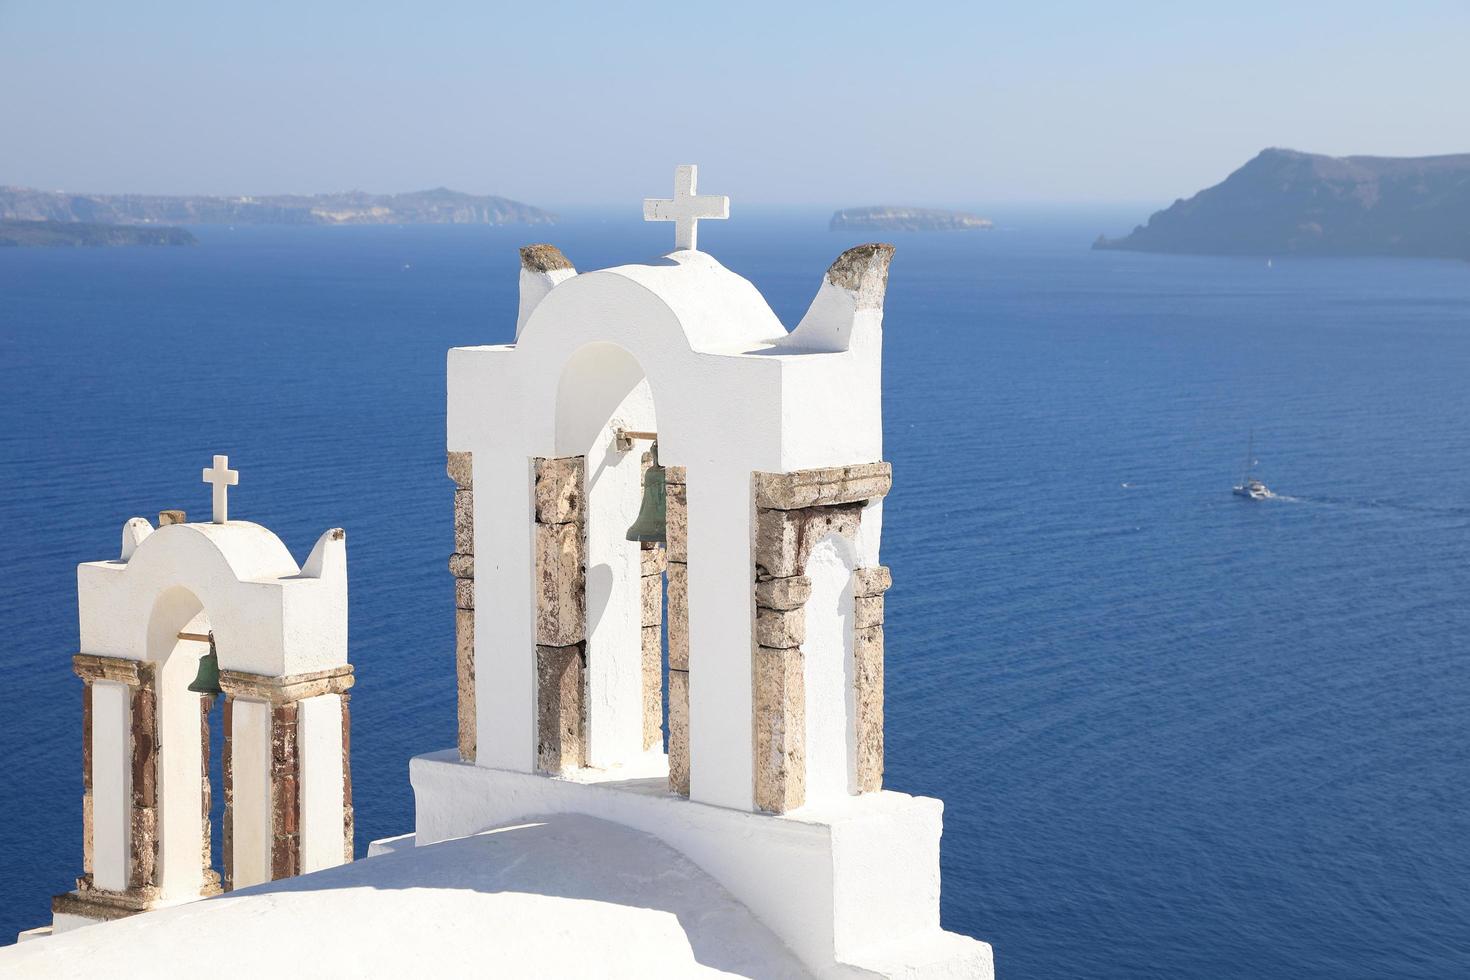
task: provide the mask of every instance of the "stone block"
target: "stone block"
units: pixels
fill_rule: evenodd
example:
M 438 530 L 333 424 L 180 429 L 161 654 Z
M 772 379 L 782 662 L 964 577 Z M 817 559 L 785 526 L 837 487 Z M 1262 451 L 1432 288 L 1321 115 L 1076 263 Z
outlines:
M 665 549 L 649 543 L 645 543 L 640 553 L 640 575 L 645 576 L 661 575 L 665 569 L 667 564 L 667 553 Z
M 881 790 L 884 765 L 884 639 L 882 626 L 855 630 L 854 659 L 856 761 L 856 779 L 860 793 Z
M 584 682 L 584 644 L 578 643 L 565 646 L 538 645 L 536 649 L 537 675 L 537 720 L 538 724 L 537 761 L 538 770 L 550 773 L 563 773 L 585 765 Z
M 647 750 L 659 745 L 662 738 L 662 664 L 661 631 L 657 625 L 642 628 L 641 663 L 641 675 L 643 748 Z
M 469 579 L 474 577 L 474 559 L 472 554 L 454 553 L 449 558 L 448 566 L 452 576 L 459 579 Z
M 812 549 L 825 537 L 832 535 L 855 539 L 859 531 L 862 515 L 862 505 L 834 504 L 791 513 L 799 514 L 801 523 L 798 571 L 803 571 Z
M 94 800 L 92 792 L 85 792 L 83 796 L 83 867 L 84 873 L 89 875 L 94 872 Z
M 788 511 L 768 509 L 761 509 L 756 512 L 755 561 L 758 572 L 770 577 L 781 578 L 795 576 L 801 572 L 800 563 L 801 520 L 799 514 Z
M 666 544 L 669 561 L 688 562 L 688 543 L 687 487 L 682 484 L 666 484 Z
M 454 546 L 457 554 L 474 555 L 473 490 L 457 489 L 454 494 Z
M 689 796 L 690 774 L 689 712 L 689 675 L 687 670 L 670 668 L 669 673 L 669 732 L 668 749 L 669 785 L 672 792 L 685 796 Z
M 536 463 L 535 490 L 535 520 L 543 524 L 563 524 L 581 520 L 584 496 L 584 456 L 538 459 Z
M 446 473 L 458 488 L 467 490 L 472 489 L 473 468 L 472 463 L 472 453 L 449 451 L 447 455 Z
M 854 595 L 858 597 L 880 595 L 888 590 L 892 583 L 890 569 L 886 566 L 872 566 L 855 569 L 854 573 Z
M 688 566 L 680 562 L 670 561 L 667 572 L 668 594 L 667 598 L 669 667 L 681 670 L 689 670 L 690 645 L 688 605 Z
M 788 610 L 779 610 L 758 608 L 756 619 L 756 641 L 763 647 L 786 649 L 800 646 L 805 640 L 805 610 L 803 606 Z
M 462 759 L 472 762 L 475 757 L 477 730 L 476 709 L 474 635 L 474 613 L 472 609 L 457 609 L 456 614 L 456 655 L 458 750 Z
M 472 610 L 474 606 L 474 580 L 470 578 L 456 578 L 455 583 L 455 598 L 457 610 Z
M 649 575 L 641 577 L 641 620 L 644 627 L 662 624 L 663 588 L 663 581 L 661 575 Z
M 884 614 L 884 599 L 882 594 L 867 596 L 858 596 L 854 598 L 854 628 L 861 630 L 882 625 Z
M 158 525 L 160 528 L 164 526 L 187 523 L 187 516 L 185 511 L 180 509 L 169 509 L 158 512 Z
M 157 774 L 158 740 L 156 724 L 156 704 L 150 676 L 149 681 L 133 689 L 130 718 L 132 749 L 131 757 L 132 799 L 134 807 L 152 808 L 157 802 Z
M 141 807 L 136 806 L 131 810 L 130 839 L 131 867 L 130 872 L 130 888 L 135 891 L 153 888 L 156 884 L 158 848 L 158 828 L 157 809 L 152 806 Z
M 783 813 L 803 805 L 805 788 L 804 659 L 800 648 L 776 649 L 758 647 L 754 661 L 755 768 L 755 803 L 758 808 L 773 813 Z
M 757 606 L 777 610 L 790 610 L 804 605 L 811 596 L 811 580 L 805 576 L 792 576 L 784 578 L 775 578 L 757 582 L 755 586 L 755 598 Z
M 669 465 L 665 465 L 665 479 L 666 485 L 677 485 L 682 486 L 687 485 L 687 468 L 683 466 Z
M 585 639 L 585 591 L 584 544 L 581 523 L 535 525 L 537 591 L 537 620 L 536 643 L 547 646 L 565 647 Z
M 892 487 L 891 465 L 885 461 L 865 464 L 795 471 L 787 473 L 753 473 L 756 502 L 758 507 L 788 510 L 863 502 L 884 497 Z

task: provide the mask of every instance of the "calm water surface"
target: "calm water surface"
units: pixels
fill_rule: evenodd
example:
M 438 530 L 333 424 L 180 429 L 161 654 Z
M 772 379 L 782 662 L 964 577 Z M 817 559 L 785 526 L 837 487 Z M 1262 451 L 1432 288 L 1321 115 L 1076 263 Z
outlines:
M 886 454 L 896 469 L 883 546 L 896 582 L 888 598 L 888 786 L 945 798 L 944 923 L 994 942 L 1002 977 L 1462 977 L 1470 972 L 1470 265 L 1434 262 L 1180 258 L 1089 252 L 1095 233 L 1125 229 L 1131 216 L 1004 215 L 995 233 L 898 236 L 885 326 Z M 8 830 L 0 887 L 0 937 L 49 920 L 48 899 L 80 872 L 80 684 L 68 667 L 76 648 L 75 563 L 115 555 L 124 520 L 174 506 L 205 516 L 210 493 L 196 474 L 219 451 L 242 472 L 231 513 L 273 527 L 301 561 L 323 528 L 348 528 L 355 697 L 353 746 L 359 844 L 412 829 L 407 758 L 454 743 L 450 485 L 443 473 L 444 353 L 452 345 L 509 341 L 515 320 L 516 245 L 547 236 L 584 269 L 636 260 L 664 249 L 668 231 L 621 218 L 533 230 L 476 228 L 200 229 L 198 249 L 8 250 L 0 252 L 0 643 L 7 667 L 0 700 L 0 816 Z M 760 287 L 789 326 L 800 316 L 832 257 L 853 242 L 812 216 L 747 218 L 705 228 L 704 247 Z M 1230 496 L 1253 427 L 1260 474 L 1282 497 L 1256 505 Z

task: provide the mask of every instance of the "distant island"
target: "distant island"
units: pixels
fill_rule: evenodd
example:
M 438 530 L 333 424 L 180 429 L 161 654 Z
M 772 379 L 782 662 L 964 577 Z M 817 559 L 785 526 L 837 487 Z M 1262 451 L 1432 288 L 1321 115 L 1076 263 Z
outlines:
M 1281 255 L 1390 256 L 1470 259 L 1470 154 L 1409 158 L 1357 156 L 1339 158 L 1275 148 L 1265 150 L 1217 184 L 1150 216 L 1148 222 L 1118 240 L 1099 236 L 1093 248 L 1175 253 L 1272 256 Z
M 0 247 L 34 247 L 157 245 L 198 245 L 196 237 L 185 229 L 155 226 L 124 226 L 75 221 L 23 220 L 0 219 Z
M 471 195 L 442 188 L 401 194 L 371 194 L 357 191 L 337 194 L 237 197 L 76 194 L 0 186 L 0 218 L 123 225 L 173 224 L 177 225 L 234 224 L 347 225 L 370 224 L 553 224 L 557 217 L 550 212 L 502 197 Z
M 984 217 L 964 212 L 924 208 L 879 206 L 838 210 L 829 221 L 829 230 L 866 229 L 904 231 L 940 231 L 990 229 L 993 223 Z

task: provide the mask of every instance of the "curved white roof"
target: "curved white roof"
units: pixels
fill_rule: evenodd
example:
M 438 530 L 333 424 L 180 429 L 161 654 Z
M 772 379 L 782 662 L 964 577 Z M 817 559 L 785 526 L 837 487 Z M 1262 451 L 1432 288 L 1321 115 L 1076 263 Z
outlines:
M 310 973 L 323 976 L 677 977 L 730 975 L 771 978 L 808 976 L 797 960 L 748 910 L 688 859 L 649 835 L 587 816 L 560 815 L 493 832 L 369 858 L 344 866 L 0 949 L 0 972 L 51 978 L 100 972 L 111 977 L 179 975 L 258 977 Z
M 585 302 L 589 294 L 606 289 L 609 277 L 630 281 L 644 288 L 672 312 L 687 337 L 691 350 L 712 353 L 742 352 L 765 347 L 786 336 L 787 331 L 755 286 L 704 252 L 679 251 L 647 263 L 630 264 L 578 274 L 558 284 L 527 321 L 526 333 L 534 332 L 563 301 L 575 297 Z

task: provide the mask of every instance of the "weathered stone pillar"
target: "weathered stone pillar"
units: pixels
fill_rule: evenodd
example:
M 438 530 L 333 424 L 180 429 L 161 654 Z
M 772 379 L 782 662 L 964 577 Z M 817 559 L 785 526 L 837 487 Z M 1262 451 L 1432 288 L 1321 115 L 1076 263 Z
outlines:
M 891 466 L 883 463 L 753 475 L 756 522 L 753 562 L 757 645 L 753 663 L 755 806 L 781 814 L 804 804 L 806 796 L 806 699 L 803 645 L 806 639 L 806 604 L 812 592 L 805 566 L 814 546 L 830 534 L 856 540 L 867 502 L 884 497 L 891 486 Z M 862 792 L 882 786 L 882 590 L 887 588 L 886 570 L 855 570 L 855 618 L 862 624 L 854 638 L 855 732 L 858 752 L 856 782 Z
M 585 456 L 535 459 L 535 525 L 534 530 L 536 598 L 537 769 L 559 774 L 586 765 L 586 661 L 587 657 L 585 539 L 586 527 Z
M 641 644 L 641 679 L 643 734 L 642 744 L 645 751 L 661 744 L 662 739 L 663 703 L 662 634 L 663 578 L 667 564 L 665 551 L 655 543 L 644 542 L 641 552 L 641 618 L 642 625 Z
M 343 794 L 343 826 L 344 864 L 354 861 L 355 837 L 355 812 L 353 802 L 350 744 L 350 735 L 351 729 L 349 703 L 351 695 L 345 692 L 340 695 L 341 715 L 341 747 Z
M 227 696 L 226 831 L 225 878 L 231 887 L 294 876 L 307 870 L 352 860 L 353 817 L 351 807 L 347 691 L 354 682 L 351 664 L 326 670 L 283 677 L 271 677 L 227 670 L 221 671 L 220 686 Z M 314 828 L 327 828 L 334 839 L 328 847 L 314 837 L 308 861 L 303 859 L 303 836 Z M 328 757 L 307 768 L 303 745 Z M 240 729 L 241 718 L 249 718 L 249 737 Z M 241 777 L 250 787 L 242 794 Z M 242 805 L 250 808 L 261 812 L 243 812 Z
M 689 663 L 690 651 L 688 597 L 688 538 L 687 469 L 681 466 L 666 466 L 666 526 L 669 675 L 668 689 L 669 719 L 668 756 L 670 790 L 687 797 L 690 785 Z
M 234 888 L 233 831 L 234 805 L 233 770 L 233 731 L 234 699 L 221 693 L 222 705 L 222 791 L 223 795 L 222 838 L 222 891 L 229 892 Z
M 157 896 L 156 876 L 158 847 L 157 820 L 158 753 L 155 664 L 122 658 L 82 654 L 73 657 L 73 670 L 84 682 L 83 724 L 84 734 L 83 767 L 83 872 L 74 891 L 53 897 L 52 912 L 105 920 L 121 917 L 146 909 Z
M 93 728 L 92 724 L 93 682 L 83 676 L 82 728 L 83 732 L 83 795 L 82 799 L 83 817 L 83 877 L 91 879 L 94 870 L 93 851 L 94 829 L 92 759 Z
M 299 757 L 297 751 L 297 703 L 291 702 L 271 706 L 271 838 L 270 847 L 272 880 L 294 876 L 300 869 L 299 818 L 300 814 L 299 779 Z
M 458 746 L 460 757 L 466 761 L 474 761 L 476 754 L 476 715 L 474 641 L 474 557 L 472 452 L 449 452 L 447 471 L 454 484 L 454 550 L 449 565 L 455 584 L 456 650 L 456 671 L 458 695 Z
M 156 677 L 156 664 L 138 663 L 139 682 L 132 690 L 131 710 L 132 728 L 132 827 L 130 861 L 130 889 L 140 893 L 157 890 L 158 836 L 158 760 L 159 752 Z
M 891 573 L 885 565 L 857 569 L 854 578 L 854 655 L 856 762 L 856 782 L 861 793 L 881 790 L 884 767 L 884 594 L 891 585 Z
M 211 824 L 212 790 L 210 779 L 210 738 L 209 715 L 215 700 L 213 695 L 202 695 L 199 702 L 201 750 L 201 846 L 202 880 L 200 894 L 205 896 L 219 893 L 222 889 L 221 875 L 213 868 L 212 855 L 212 829 Z

